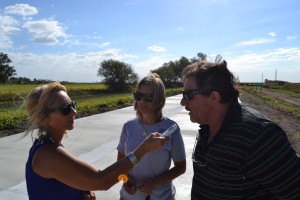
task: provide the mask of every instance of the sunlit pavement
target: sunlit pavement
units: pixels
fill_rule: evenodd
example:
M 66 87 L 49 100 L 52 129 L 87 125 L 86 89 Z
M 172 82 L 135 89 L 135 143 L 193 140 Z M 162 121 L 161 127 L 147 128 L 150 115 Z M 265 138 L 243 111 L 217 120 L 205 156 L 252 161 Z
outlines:
M 98 167 L 99 169 L 103 169 L 113 163 L 117 160 L 117 152 L 116 148 L 119 138 L 122 126 L 126 121 L 135 117 L 135 113 L 132 106 L 126 108 L 78 119 L 75 122 L 75 129 L 69 132 L 67 138 L 63 140 L 64 147 L 69 151 L 74 154 Z M 24 132 L 16 135 L 0 138 L 0 161 L 1 165 L 0 176 L 0 200 L 22 200 L 28 199 L 27 195 L 25 179 L 25 165 L 28 155 L 28 151 L 33 141 L 29 135 L 22 139 Z M 198 125 L 190 122 L 189 117 L 183 106 L 180 106 L 181 94 L 167 98 L 166 106 L 163 111 L 164 115 L 177 122 L 182 132 L 186 150 L 187 160 L 187 168 L 186 173 L 174 180 L 175 187 L 177 192 L 176 196 L 177 200 L 185 200 L 190 199 L 190 193 L 193 171 L 191 157 L 195 136 L 197 132 Z M 122 183 L 118 183 L 107 191 L 96 191 L 97 199 L 107 200 L 119 199 L 119 190 Z

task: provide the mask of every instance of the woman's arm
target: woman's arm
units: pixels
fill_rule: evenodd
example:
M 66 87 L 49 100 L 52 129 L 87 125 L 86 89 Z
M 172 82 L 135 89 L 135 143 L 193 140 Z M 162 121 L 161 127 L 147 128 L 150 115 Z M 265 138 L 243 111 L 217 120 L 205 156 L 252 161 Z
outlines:
M 126 156 L 118 151 L 117 160 L 118 161 L 125 157 Z
M 123 187 L 126 192 L 132 195 L 137 191 L 137 189 L 134 182 L 133 181 L 129 176 L 127 182 L 123 183 Z M 116 159 L 120 160 L 124 158 L 126 156 L 118 151 L 118 158 Z
M 133 168 L 133 164 L 131 160 L 126 156 L 117 162 L 108 167 L 102 171 L 99 170 L 95 167 L 90 164 L 83 161 L 77 158 L 69 153 L 62 147 L 58 147 L 54 145 L 47 145 L 36 153 L 34 160 L 33 158 L 32 166 L 33 170 L 39 175 L 45 178 L 54 178 L 70 186 L 78 189 L 90 191 L 91 190 L 107 190 L 113 185 L 118 182 L 118 176 L 121 174 L 126 174 Z M 137 158 L 138 160 L 145 154 L 151 151 L 156 150 L 161 148 L 165 142 L 165 138 L 157 137 L 153 134 L 146 139 L 133 153 Z
M 181 175 L 185 173 L 186 169 L 186 160 L 185 160 L 178 162 L 174 162 L 174 167 L 171 168 L 160 176 L 156 177 L 153 181 L 154 185 L 161 185 L 161 184 L 169 182 Z
M 139 187 L 139 191 L 140 190 L 145 193 L 145 194 L 150 195 L 155 186 L 163 184 L 171 181 L 181 175 L 185 173 L 186 169 L 186 160 L 185 160 L 178 162 L 174 162 L 174 167 L 171 168 L 167 171 L 161 175 L 154 178 L 150 180 L 146 180 L 141 183 L 141 187 Z

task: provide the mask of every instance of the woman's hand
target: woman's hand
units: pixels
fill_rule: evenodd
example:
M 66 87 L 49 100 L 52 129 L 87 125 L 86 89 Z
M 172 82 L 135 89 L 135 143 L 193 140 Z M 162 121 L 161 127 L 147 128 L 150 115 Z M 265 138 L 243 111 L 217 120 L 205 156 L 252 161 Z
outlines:
M 126 192 L 132 195 L 135 194 L 135 193 L 137 190 L 135 186 L 135 184 L 133 180 L 129 178 L 127 182 L 123 184 L 123 187 Z
M 155 186 L 151 180 L 145 180 L 141 182 L 139 187 L 138 188 L 139 190 L 147 195 L 151 195 L 153 190 Z
M 161 149 L 164 144 L 168 142 L 169 139 L 166 137 L 162 137 L 159 133 L 155 132 L 157 133 L 153 133 L 147 137 L 139 147 L 141 147 L 138 149 L 142 149 L 142 150 L 147 153 L 153 151 Z
M 84 200 L 96 200 L 96 197 L 94 192 L 92 191 L 87 191 L 85 195 L 84 196 Z

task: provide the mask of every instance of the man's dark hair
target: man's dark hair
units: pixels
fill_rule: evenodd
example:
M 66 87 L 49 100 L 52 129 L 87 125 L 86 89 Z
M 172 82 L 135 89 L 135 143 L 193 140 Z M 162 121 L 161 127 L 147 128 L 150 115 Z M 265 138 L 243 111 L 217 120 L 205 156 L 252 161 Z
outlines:
M 221 103 L 226 103 L 230 102 L 235 99 L 237 99 L 239 95 L 238 82 L 237 78 L 227 69 L 227 63 L 224 59 L 221 63 L 216 63 L 205 60 L 203 61 L 197 62 L 187 66 L 183 69 L 182 76 L 184 82 L 188 78 L 192 77 L 196 77 L 198 89 L 210 91 L 216 91 L 220 93 L 221 97 Z

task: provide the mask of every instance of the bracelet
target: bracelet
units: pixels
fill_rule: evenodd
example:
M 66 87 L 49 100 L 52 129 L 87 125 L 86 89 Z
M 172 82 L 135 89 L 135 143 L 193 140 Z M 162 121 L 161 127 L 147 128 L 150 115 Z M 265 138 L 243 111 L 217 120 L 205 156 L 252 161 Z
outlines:
M 133 152 L 130 152 L 127 156 L 131 162 L 134 167 L 138 164 L 139 160 L 138 159 Z

